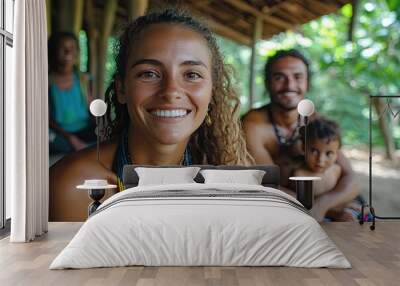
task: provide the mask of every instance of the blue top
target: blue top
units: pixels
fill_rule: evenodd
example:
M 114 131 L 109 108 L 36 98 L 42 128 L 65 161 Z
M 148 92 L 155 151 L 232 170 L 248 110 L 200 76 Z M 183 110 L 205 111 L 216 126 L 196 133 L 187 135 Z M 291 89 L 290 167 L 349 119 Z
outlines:
M 68 132 L 77 132 L 84 129 L 89 126 L 90 121 L 89 116 L 90 118 L 86 97 L 83 92 L 78 74 L 73 71 L 73 82 L 70 88 L 62 91 L 54 82 L 50 82 L 49 91 L 49 101 L 50 119 L 54 120 L 61 128 Z

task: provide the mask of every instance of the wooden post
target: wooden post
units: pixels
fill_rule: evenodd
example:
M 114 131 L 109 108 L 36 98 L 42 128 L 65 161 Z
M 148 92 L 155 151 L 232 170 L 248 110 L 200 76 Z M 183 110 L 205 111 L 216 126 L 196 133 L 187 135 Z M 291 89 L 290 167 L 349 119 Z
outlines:
M 146 13 L 148 6 L 148 0 L 128 0 L 128 17 L 130 22 L 138 17 L 142 16 Z
M 103 11 L 103 15 L 102 24 L 100 32 L 98 45 L 97 64 L 97 92 L 98 92 L 96 97 L 104 98 L 104 89 L 105 67 L 107 53 L 108 39 L 111 34 L 118 5 L 118 1 L 111 0 L 107 0 Z
M 249 109 L 251 109 L 253 105 L 255 93 L 255 73 L 256 75 L 255 65 L 257 53 L 256 47 L 257 41 L 261 38 L 262 34 L 262 26 L 263 22 L 261 18 L 262 17 L 256 17 L 256 19 L 253 30 L 253 36 L 251 48 L 251 54 L 250 69 L 249 90 L 249 100 L 248 105 Z

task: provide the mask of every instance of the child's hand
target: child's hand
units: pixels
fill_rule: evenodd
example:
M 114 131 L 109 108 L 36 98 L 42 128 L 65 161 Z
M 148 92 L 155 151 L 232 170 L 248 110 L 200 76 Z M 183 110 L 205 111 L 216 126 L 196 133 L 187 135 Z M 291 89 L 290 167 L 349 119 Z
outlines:
M 329 208 L 327 205 L 327 204 L 324 199 L 324 196 L 321 196 L 316 199 L 315 200 L 312 208 L 310 211 L 311 215 L 319 222 L 323 221 L 324 218 Z

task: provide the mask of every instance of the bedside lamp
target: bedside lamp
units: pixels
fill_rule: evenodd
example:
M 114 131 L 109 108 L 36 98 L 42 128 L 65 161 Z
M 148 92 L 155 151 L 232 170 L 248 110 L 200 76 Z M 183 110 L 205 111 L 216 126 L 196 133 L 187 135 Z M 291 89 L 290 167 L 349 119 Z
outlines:
M 107 180 L 101 179 L 88 179 L 90 180 L 85 180 L 83 185 L 77 186 L 77 189 L 80 189 L 88 191 L 89 196 L 93 201 L 88 208 L 88 212 L 89 216 L 101 205 L 100 201 L 105 194 L 105 190 L 108 189 L 116 188 L 116 185 L 112 185 L 108 184 Z M 107 106 L 105 102 L 101 99 L 97 99 L 92 101 L 89 107 L 91 113 L 96 119 L 96 125 L 97 147 L 97 161 L 101 164 L 99 157 L 100 131 L 99 124 L 99 118 L 105 114 L 107 110 Z
M 300 101 L 297 107 L 298 113 L 302 116 L 304 117 L 305 130 L 304 135 L 304 144 L 305 160 L 307 160 L 307 133 L 308 117 L 312 115 L 314 113 L 315 109 L 314 105 L 312 101 L 308 99 L 304 99 Z
M 99 134 L 99 117 L 103 116 L 106 112 L 107 110 L 107 106 L 105 102 L 103 100 L 99 99 L 96 99 L 92 101 L 89 108 L 92 115 L 95 116 L 96 120 L 96 127 L 97 147 L 97 160 L 99 163 L 99 141 L 100 143 Z
M 301 202 L 307 209 L 311 209 L 313 205 L 314 198 L 313 191 L 313 181 L 322 179 L 319 177 L 291 177 L 288 179 L 295 181 L 296 187 L 296 196 L 297 200 Z M 308 117 L 314 113 L 315 109 L 314 105 L 312 101 L 308 99 L 303 99 L 298 104 L 297 108 L 299 115 L 304 117 L 305 128 L 304 137 L 304 149 L 305 161 L 307 161 L 308 152 L 307 141 L 307 133 Z

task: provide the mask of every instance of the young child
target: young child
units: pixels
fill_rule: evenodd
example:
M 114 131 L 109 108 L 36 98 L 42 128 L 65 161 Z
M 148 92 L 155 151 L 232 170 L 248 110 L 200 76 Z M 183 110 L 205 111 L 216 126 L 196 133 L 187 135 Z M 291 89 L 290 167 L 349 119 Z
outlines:
M 341 168 L 336 162 L 338 152 L 341 146 L 341 137 L 339 127 L 335 122 L 321 117 L 319 117 L 309 123 L 307 127 L 307 157 L 304 161 L 303 165 L 298 168 L 294 171 L 294 176 L 314 176 L 321 177 L 321 181 L 314 181 L 314 188 L 315 203 L 321 197 L 334 189 L 341 176 Z M 356 213 L 360 207 L 352 205 L 350 206 L 337 205 L 334 209 L 324 210 L 323 208 L 319 210 L 315 210 L 317 220 L 322 220 L 325 216 L 336 221 L 351 221 L 355 220 Z M 331 206 L 336 204 L 332 201 Z M 314 208 L 319 208 L 316 204 Z

